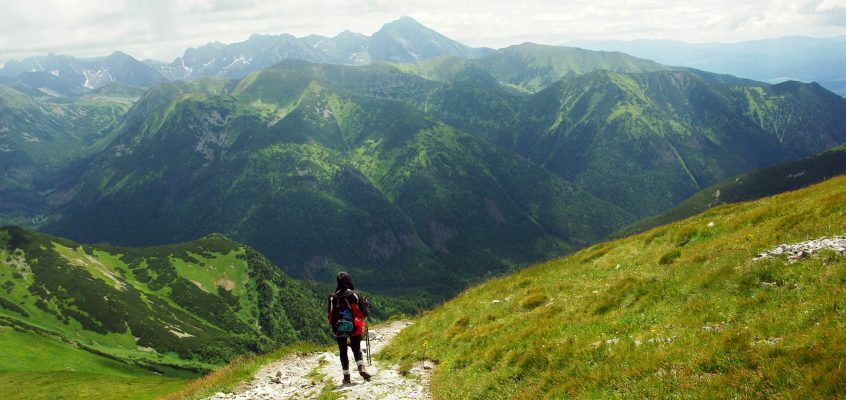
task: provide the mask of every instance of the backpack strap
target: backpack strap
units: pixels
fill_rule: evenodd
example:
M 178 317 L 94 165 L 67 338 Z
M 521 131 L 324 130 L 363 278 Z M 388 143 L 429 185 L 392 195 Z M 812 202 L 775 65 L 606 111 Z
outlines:
M 351 304 L 346 296 L 340 295 L 342 296 L 338 296 L 338 293 L 335 293 L 329 296 L 328 314 L 331 315 L 329 316 L 333 315 L 335 303 L 336 299 L 339 297 L 343 299 L 348 309 L 352 310 Z
M 343 298 L 347 306 L 347 308 L 351 310 L 352 312 L 352 308 L 350 303 L 347 297 L 348 296 L 343 296 Z

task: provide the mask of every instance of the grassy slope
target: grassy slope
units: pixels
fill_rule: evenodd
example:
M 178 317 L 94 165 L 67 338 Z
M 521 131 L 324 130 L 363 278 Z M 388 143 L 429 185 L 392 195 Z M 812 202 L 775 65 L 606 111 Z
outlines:
M 617 241 L 597 244 L 569 257 L 542 264 L 471 289 L 421 319 L 394 341 L 385 354 L 396 361 L 432 358 L 440 362 L 431 382 L 435 398 L 755 398 L 832 398 L 846 394 L 841 362 L 846 356 L 846 317 L 843 313 L 846 277 L 846 260 L 831 253 L 789 265 L 781 260 L 751 261 L 757 253 L 779 244 L 844 233 L 846 226 L 846 178 L 839 177 L 806 189 L 752 202 L 719 207 L 692 218 Z
M 620 236 L 641 232 L 654 227 L 686 218 L 718 205 L 753 200 L 800 188 L 823 181 L 837 175 L 846 173 L 846 145 L 841 145 L 811 157 L 765 168 L 725 180 L 698 192 L 677 206 L 662 214 L 644 219 L 620 231 Z
M 216 234 L 188 243 L 144 249 L 79 245 L 64 239 L 16 228 L 0 228 L 0 324 L 33 334 L 42 334 L 87 350 L 171 375 L 181 375 L 178 370 L 203 371 L 219 366 L 239 354 L 268 351 L 282 344 L 304 341 L 328 341 L 320 316 L 322 312 L 321 298 L 310 288 L 281 274 L 278 269 L 253 250 Z M 8 350 L 5 342 L 0 344 L 0 349 Z
M 66 343 L 36 334 L 16 331 L 8 327 L 0 326 L 0 341 L 2 345 L 3 356 L 0 360 L 0 399 L 75 399 L 86 398 L 109 399 L 124 399 L 130 397 L 137 399 L 153 399 L 182 387 L 187 381 L 182 377 L 166 377 L 104 357 L 87 352 Z
M 187 243 L 151 248 L 130 248 L 78 245 L 68 240 L 16 228 L 4 228 L 0 230 L 0 362 L 0 398 L 54 399 L 103 398 L 151 399 L 170 394 L 172 398 L 202 398 L 220 391 L 230 391 L 238 383 L 250 377 L 261 365 L 292 352 L 311 349 L 316 345 L 298 344 L 302 341 L 325 342 L 327 331 L 323 317 L 323 295 L 332 289 L 312 282 L 298 282 L 285 277 L 252 250 L 218 235 Z M 372 296 L 378 320 L 415 307 L 402 300 Z M 223 367 L 221 361 L 240 353 L 263 352 L 276 349 L 259 355 L 241 355 Z M 110 316 L 129 328 L 126 332 L 113 331 Z M 229 303 L 237 302 L 241 307 L 229 307 L 216 301 L 208 294 L 215 293 Z M 217 369 L 199 379 L 193 370 Z M 173 331 L 190 332 L 194 337 L 177 337 Z M 255 332 L 243 330 L 238 321 L 255 328 Z M 135 294 L 139 294 L 144 303 L 136 302 Z M 85 300 L 92 297 L 97 300 L 92 304 Z M 180 284 L 183 278 L 192 284 Z

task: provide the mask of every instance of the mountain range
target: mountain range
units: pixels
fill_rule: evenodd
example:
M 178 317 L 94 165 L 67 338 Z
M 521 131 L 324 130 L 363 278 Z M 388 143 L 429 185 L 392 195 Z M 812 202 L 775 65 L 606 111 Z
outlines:
M 58 191 L 69 194 L 43 229 L 84 242 L 108 241 L 124 245 L 150 245 L 189 240 L 199 233 L 222 232 L 257 248 L 295 277 L 324 278 L 346 268 L 386 294 L 424 287 L 428 293 L 446 294 L 480 277 L 567 252 L 597 240 L 640 217 L 662 212 L 710 184 L 752 169 L 809 155 L 846 140 L 846 101 L 816 85 L 791 82 L 774 86 L 696 71 L 612 72 L 604 69 L 566 75 L 535 94 L 517 94 L 475 62 L 465 67 L 448 82 L 428 80 L 387 64 L 346 66 L 289 61 L 237 80 L 203 78 L 190 84 L 176 83 L 156 86 L 129 111 L 115 132 L 115 140 Z
M 426 287 L 432 292 L 448 293 L 467 279 L 508 269 L 540 257 L 550 257 L 598 239 L 629 219 L 625 212 L 599 200 L 537 166 L 399 102 L 353 94 L 308 73 L 319 66 L 290 61 L 279 68 L 258 72 L 239 81 L 218 79 L 156 86 L 128 113 L 112 144 L 91 161 L 78 180 L 70 180 L 73 193 L 46 230 L 87 242 L 107 241 L 131 245 L 153 245 L 191 238 L 199 232 L 223 232 L 258 248 L 294 276 L 311 278 L 330 277 L 341 267 L 383 292 Z
M 373 302 L 375 321 L 453 300 L 424 315 L 382 354 L 406 367 L 421 359 L 438 360 L 430 388 L 443 398 L 542 397 L 661 397 L 684 390 L 691 398 L 837 397 L 842 391 L 843 326 L 839 304 L 846 279 L 839 249 L 795 260 L 756 257 L 777 244 L 842 233 L 844 205 L 843 177 L 773 198 L 760 198 L 819 182 L 846 170 L 846 100 L 816 83 L 756 81 L 604 51 L 526 43 L 497 50 L 469 48 L 404 17 L 368 37 L 346 31 L 332 38 L 255 35 L 245 42 L 192 48 L 172 63 L 139 62 L 122 53 L 88 61 L 54 55 L 8 63 L 0 72 L 0 227 L 0 286 L 0 366 L 0 397 L 153 398 L 175 392 L 198 374 L 235 362 L 190 385 L 226 390 L 254 373 L 263 359 L 245 356 L 275 350 L 271 358 L 291 355 L 308 346 L 293 343 L 331 344 L 323 307 L 337 271 L 348 271 Z M 645 233 L 611 242 L 608 237 L 648 229 Z M 328 384 L 320 393 L 335 395 Z
M 0 83 L 34 95 L 47 95 L 55 97 L 75 97 L 114 82 L 137 87 L 149 87 L 167 80 L 156 70 L 124 53 L 117 51 L 103 58 L 79 59 L 68 56 L 53 54 L 45 56 L 28 58 L 22 61 L 8 61 L 0 71 Z
M 190 80 L 208 76 L 240 78 L 252 72 L 269 67 L 285 59 L 296 59 L 318 63 L 350 65 L 363 65 L 379 61 L 398 63 L 416 63 L 445 56 L 474 60 L 495 52 L 488 48 L 471 48 L 442 35 L 409 17 L 403 17 L 385 25 L 371 36 L 345 31 L 333 37 L 310 35 L 298 38 L 288 34 L 274 35 L 254 35 L 242 42 L 227 44 L 216 42 L 185 50 L 184 54 L 170 62 L 151 60 L 139 61 L 118 51 L 107 57 L 81 60 L 61 55 L 28 58 L 22 61 L 9 61 L 0 71 L 0 83 L 54 95 L 75 96 L 113 81 L 145 88 L 164 80 Z M 815 82 L 840 95 L 844 94 L 846 78 L 843 73 L 845 37 L 820 38 L 798 37 L 779 38 L 735 43 L 714 43 L 692 44 L 670 40 L 591 41 L 570 42 L 562 45 L 600 51 L 621 52 L 671 66 L 689 67 L 772 83 L 794 80 Z M 512 68 L 514 60 L 505 61 L 500 57 L 492 57 L 490 63 L 501 62 L 503 67 Z M 533 70 L 517 69 L 509 72 L 513 76 L 525 73 L 534 74 Z M 577 66 L 578 55 L 574 48 L 569 67 Z M 530 84 L 533 91 L 551 82 Z M 612 69 L 620 65 L 613 63 L 606 65 Z
M 789 82 L 773 85 L 694 70 L 670 68 L 617 53 L 593 52 L 575 49 L 527 44 L 502 49 L 482 58 L 470 61 L 443 58 L 417 65 L 350 67 L 331 65 L 314 65 L 309 69 L 295 62 L 281 63 L 276 69 L 308 71 L 316 79 L 324 79 L 357 94 L 398 100 L 466 132 L 507 149 L 638 217 L 660 212 L 714 182 L 760 167 L 807 156 L 845 141 L 846 101 L 817 85 Z M 553 82 L 534 94 L 530 89 L 539 82 Z M 514 60 L 508 66 L 490 60 Z M 532 71 L 524 74 L 508 73 L 515 70 Z
M 231 44 L 211 43 L 201 47 L 187 49 L 184 54 L 168 64 L 148 62 L 171 80 L 188 80 L 210 76 L 221 76 L 233 78 L 241 78 L 252 72 L 267 68 L 285 59 L 295 59 L 319 63 L 362 65 L 377 61 L 412 63 L 446 55 L 468 58 L 476 58 L 491 53 L 491 48 L 470 48 L 422 25 L 410 17 L 403 17 L 385 25 L 371 36 L 345 31 L 331 38 L 312 34 L 301 39 L 288 34 L 278 35 L 252 35 L 247 41 Z
M 846 36 L 823 38 L 813 38 L 796 36 L 734 43 L 699 43 L 695 44 L 666 40 L 602 41 L 586 41 L 567 43 L 567 45 L 581 47 L 586 49 L 610 51 L 621 51 L 634 56 L 645 58 L 669 65 L 690 67 L 772 83 L 778 83 L 789 80 L 796 80 L 806 82 L 817 82 L 828 89 L 842 96 L 846 96 L 846 73 L 843 67 L 846 63 Z
M 494 51 L 468 49 L 406 18 L 389 24 L 369 38 L 344 32 L 331 43 L 310 35 L 308 48 L 344 55 L 364 42 L 372 62 L 362 66 L 287 60 L 251 73 L 276 55 L 231 73 L 241 78 L 213 77 L 159 84 L 143 92 L 115 83 L 74 99 L 52 98 L 39 91 L 4 89 L 6 126 L 8 167 L 2 191 L 10 194 L 0 214 L 4 223 L 18 223 L 80 241 L 142 246 L 183 242 L 218 231 L 260 250 L 292 276 L 328 281 L 337 269 L 347 269 L 379 292 L 401 294 L 420 289 L 437 299 L 479 279 L 575 250 L 646 216 L 661 213 L 711 184 L 754 169 L 811 155 L 846 141 L 846 100 L 817 85 L 790 81 L 775 85 L 667 65 L 622 54 L 526 43 Z M 102 108 L 115 103 L 124 105 L 110 119 L 86 110 L 92 121 L 78 134 L 47 141 L 52 132 L 74 133 L 69 119 L 48 117 L 78 103 Z M 301 39 L 256 37 L 239 45 L 206 47 L 190 52 L 198 63 L 219 50 L 233 55 L 250 48 L 278 55 L 276 38 L 296 45 Z M 69 159 L 57 166 L 50 165 L 50 143 L 60 143 Z M 29 141 L 32 120 L 57 122 L 37 131 L 42 141 Z M 381 59 L 424 60 L 410 65 L 372 60 L 377 53 Z M 216 67 L 197 75 L 226 74 Z

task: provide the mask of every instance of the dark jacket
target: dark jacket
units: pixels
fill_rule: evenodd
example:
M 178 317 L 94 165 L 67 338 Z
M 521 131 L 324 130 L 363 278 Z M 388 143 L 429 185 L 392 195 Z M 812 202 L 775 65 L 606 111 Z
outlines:
M 332 326 L 333 306 L 333 297 L 337 297 L 340 299 L 345 299 L 349 303 L 353 313 L 355 330 L 352 336 L 361 336 L 366 323 L 364 320 L 365 316 L 362 310 L 362 298 L 355 292 L 353 283 L 350 275 L 344 272 L 339 272 L 336 277 L 336 281 L 337 285 L 336 290 L 328 299 L 328 321 Z

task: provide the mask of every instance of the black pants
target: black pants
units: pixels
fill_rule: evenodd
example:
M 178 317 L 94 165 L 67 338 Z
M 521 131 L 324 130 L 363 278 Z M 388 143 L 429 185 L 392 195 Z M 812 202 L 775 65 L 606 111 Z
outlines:
M 336 338 L 337 340 L 338 346 L 340 353 L 340 358 L 343 370 L 345 371 L 349 371 L 349 361 L 347 351 L 347 339 L 349 339 L 350 344 L 349 345 L 353 352 L 354 359 L 358 361 L 362 360 L 362 355 L 360 347 L 362 336 L 358 335 L 359 336 L 352 336 L 348 338 Z

